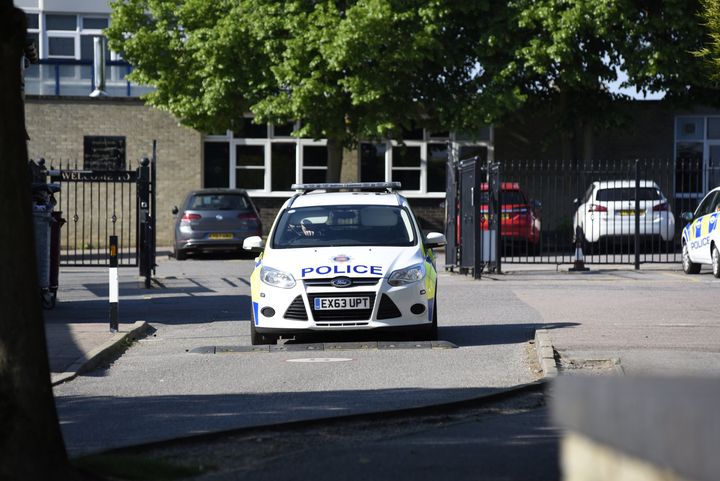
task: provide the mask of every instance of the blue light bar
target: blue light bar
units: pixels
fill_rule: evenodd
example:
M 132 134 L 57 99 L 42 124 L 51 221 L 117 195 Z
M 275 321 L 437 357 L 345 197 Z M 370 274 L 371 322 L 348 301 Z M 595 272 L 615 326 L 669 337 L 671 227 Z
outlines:
M 319 183 L 297 184 L 292 184 L 291 189 L 303 192 L 307 192 L 315 190 L 336 191 L 344 190 L 367 191 L 389 190 L 390 192 L 398 190 L 402 187 L 400 182 L 356 182 L 354 183 Z

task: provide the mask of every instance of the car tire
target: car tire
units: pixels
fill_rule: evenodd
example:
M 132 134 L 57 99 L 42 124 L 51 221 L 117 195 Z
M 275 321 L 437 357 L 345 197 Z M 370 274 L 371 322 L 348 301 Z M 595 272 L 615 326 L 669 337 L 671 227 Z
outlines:
M 176 260 L 181 261 L 183 261 L 187 259 L 187 252 L 183 250 L 179 249 L 177 249 L 175 253 L 175 256 Z
M 252 319 L 251 322 L 250 328 L 251 334 L 251 345 L 273 345 L 277 344 L 278 336 L 274 336 L 260 333 L 256 331 L 254 322 Z
M 433 312 L 433 316 L 431 325 L 425 328 L 421 331 L 420 340 L 427 341 L 433 341 L 438 339 L 438 334 L 437 311 L 437 299 L 434 305 Z
M 720 251 L 717 246 L 718 245 L 713 245 L 712 256 L 712 266 L 713 274 L 715 278 L 720 278 Z
M 701 264 L 696 263 L 692 262 L 689 256 L 688 248 L 686 243 L 683 243 L 682 252 L 682 263 L 683 271 L 687 274 L 698 274 L 701 269 Z

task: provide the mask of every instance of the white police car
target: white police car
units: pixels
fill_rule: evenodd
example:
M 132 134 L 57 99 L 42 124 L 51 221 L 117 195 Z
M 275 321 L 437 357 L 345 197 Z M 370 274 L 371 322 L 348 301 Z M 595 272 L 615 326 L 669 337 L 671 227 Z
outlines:
M 425 340 L 437 337 L 437 275 L 432 248 L 445 245 L 445 235 L 438 233 L 422 234 L 406 199 L 395 191 L 401 187 L 398 182 L 386 183 L 303 184 L 291 186 L 299 192 L 285 203 L 274 222 L 266 244 L 257 236 L 244 239 L 244 249 L 260 253 L 251 277 L 252 307 L 251 344 L 275 344 L 278 338 L 309 331 L 384 330 L 412 330 Z
M 711 264 L 714 276 L 720 279 L 720 227 L 718 223 L 720 215 L 720 187 L 716 187 L 706 195 L 697 208 L 694 213 L 687 212 L 682 214 L 682 219 L 688 223 L 683 230 L 682 239 L 682 263 L 684 272 L 688 274 L 699 274 L 702 264 Z

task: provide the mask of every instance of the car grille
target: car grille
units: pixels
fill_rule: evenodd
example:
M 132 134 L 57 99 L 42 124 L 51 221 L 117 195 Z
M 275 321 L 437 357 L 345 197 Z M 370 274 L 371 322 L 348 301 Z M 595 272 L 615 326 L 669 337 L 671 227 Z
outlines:
M 284 318 L 292 320 L 307 321 L 308 317 L 306 309 L 301 296 L 297 296 L 290 305 L 284 314 Z
M 313 316 L 316 322 L 329 321 L 357 321 L 368 320 L 372 314 L 372 310 L 374 306 L 375 296 L 375 292 L 353 292 L 351 293 L 336 294 L 334 293 L 317 293 L 308 295 Z M 369 309 L 333 310 L 324 310 L 316 311 L 314 308 L 315 298 L 320 297 L 370 297 L 370 305 Z
M 377 318 L 380 319 L 387 319 L 401 317 L 401 312 L 392 300 L 385 294 L 383 294 L 380 301 Z
M 332 279 L 309 279 L 304 281 L 305 285 L 309 287 L 334 287 L 331 283 Z M 350 278 L 353 286 L 367 286 L 376 285 L 380 278 Z

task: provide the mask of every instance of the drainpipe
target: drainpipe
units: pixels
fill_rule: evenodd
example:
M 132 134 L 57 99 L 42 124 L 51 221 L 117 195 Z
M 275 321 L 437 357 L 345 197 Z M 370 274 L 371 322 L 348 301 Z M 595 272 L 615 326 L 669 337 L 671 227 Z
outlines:
M 90 92 L 90 97 L 99 97 L 108 95 L 105 89 L 106 74 L 105 67 L 106 67 L 105 60 L 105 45 L 106 41 L 105 37 L 99 36 L 93 38 L 94 55 L 93 58 L 93 80 L 95 88 L 91 94 Z

